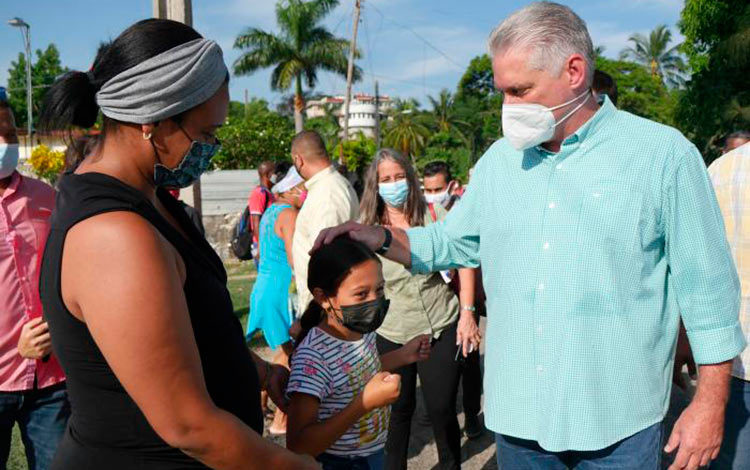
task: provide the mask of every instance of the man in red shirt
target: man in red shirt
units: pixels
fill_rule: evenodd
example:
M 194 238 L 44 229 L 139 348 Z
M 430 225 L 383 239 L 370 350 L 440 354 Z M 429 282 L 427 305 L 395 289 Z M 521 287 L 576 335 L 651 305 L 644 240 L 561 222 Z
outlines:
M 263 161 L 258 168 L 259 184 L 251 193 L 248 200 L 253 238 L 253 256 L 257 267 L 259 260 L 259 252 L 258 248 L 260 220 L 266 209 L 273 203 L 274 199 L 273 195 L 270 190 L 273 183 L 271 179 L 275 169 L 275 164 L 270 161 Z
M 25 447 L 29 470 L 47 470 L 65 429 L 70 410 L 65 387 L 65 375 L 53 354 L 47 324 L 43 319 L 38 285 L 40 263 L 49 229 L 49 218 L 55 203 L 55 190 L 43 182 L 23 176 L 15 170 L 18 159 L 18 140 L 13 115 L 6 101 L 0 95 L 0 467 L 5 468 L 9 453 L 13 426 L 18 422 Z

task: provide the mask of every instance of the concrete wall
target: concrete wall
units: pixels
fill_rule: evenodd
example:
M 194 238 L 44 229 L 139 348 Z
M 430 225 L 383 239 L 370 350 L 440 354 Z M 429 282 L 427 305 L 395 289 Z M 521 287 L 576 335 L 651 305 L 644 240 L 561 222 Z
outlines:
M 206 237 L 223 260 L 231 259 L 233 255 L 229 246 L 232 235 L 232 231 L 247 203 L 250 192 L 259 184 L 257 170 L 221 170 L 204 174 L 201 178 L 201 190 L 203 209 L 203 221 L 206 232 Z M 193 206 L 193 187 L 181 190 L 180 198 L 188 204 Z

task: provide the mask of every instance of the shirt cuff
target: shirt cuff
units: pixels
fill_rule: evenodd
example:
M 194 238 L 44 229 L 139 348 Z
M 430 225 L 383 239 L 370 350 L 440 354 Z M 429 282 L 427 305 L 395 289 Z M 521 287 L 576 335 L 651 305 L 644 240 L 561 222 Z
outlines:
M 741 327 L 737 321 L 734 325 L 727 327 L 705 330 L 687 331 L 687 334 L 696 364 L 716 364 L 734 359 L 737 356 L 742 352 L 747 344 Z
M 410 271 L 414 274 L 426 274 L 433 271 L 434 261 L 434 254 L 432 237 L 428 227 L 417 227 L 406 230 L 409 241 L 411 256 L 411 266 Z

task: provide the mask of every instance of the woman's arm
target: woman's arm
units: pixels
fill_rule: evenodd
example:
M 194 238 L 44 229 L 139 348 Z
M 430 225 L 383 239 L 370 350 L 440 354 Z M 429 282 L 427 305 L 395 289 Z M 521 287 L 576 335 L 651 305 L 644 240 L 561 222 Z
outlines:
M 381 366 L 381 370 L 393 372 L 400 368 L 410 364 L 428 359 L 431 351 L 431 335 L 424 334 L 414 338 L 400 348 L 380 356 Z
M 184 267 L 177 253 L 154 228 L 138 215 L 125 212 L 113 212 L 87 219 L 70 230 L 66 241 L 62 266 L 63 301 L 71 311 L 85 322 L 94 340 L 117 377 L 158 435 L 168 443 L 212 468 L 224 470 L 283 468 L 318 468 L 315 464 L 266 441 L 235 416 L 215 406 L 208 394 L 183 291 Z
M 287 208 L 280 213 L 275 225 L 275 233 L 284 241 L 285 249 L 289 266 L 294 267 L 292 246 L 293 238 L 296 226 L 296 222 L 298 211 L 291 208 Z
M 385 406 L 392 403 L 398 398 L 400 390 L 400 376 L 381 371 L 371 379 L 360 394 L 356 396 L 348 405 L 336 414 L 323 421 L 318 421 L 318 413 L 320 402 L 317 397 L 302 393 L 292 393 L 289 409 L 287 433 L 287 448 L 297 453 L 317 456 L 329 448 L 350 428 L 363 416 L 374 409 Z
M 477 276 L 477 269 L 473 268 L 460 268 L 458 273 L 460 284 L 459 295 L 460 307 L 459 320 L 457 328 L 457 344 L 462 346 L 463 355 L 466 356 L 471 352 L 478 349 L 481 341 L 481 334 L 476 320 L 475 299 Z

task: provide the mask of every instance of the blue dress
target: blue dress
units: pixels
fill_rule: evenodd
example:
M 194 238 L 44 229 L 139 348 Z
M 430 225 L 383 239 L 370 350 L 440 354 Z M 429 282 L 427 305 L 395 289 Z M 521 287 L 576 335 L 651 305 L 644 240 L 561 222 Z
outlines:
M 260 244 L 260 264 L 258 276 L 252 291 L 250 299 L 250 307 L 246 338 L 249 340 L 256 330 L 261 330 L 270 348 L 274 349 L 291 340 L 288 332 L 293 320 L 293 313 L 290 307 L 289 296 L 289 290 L 293 271 L 289 265 L 283 239 L 276 235 L 274 228 L 279 215 L 283 210 L 293 207 L 288 204 L 273 204 L 264 213 L 261 219 L 259 236 Z

